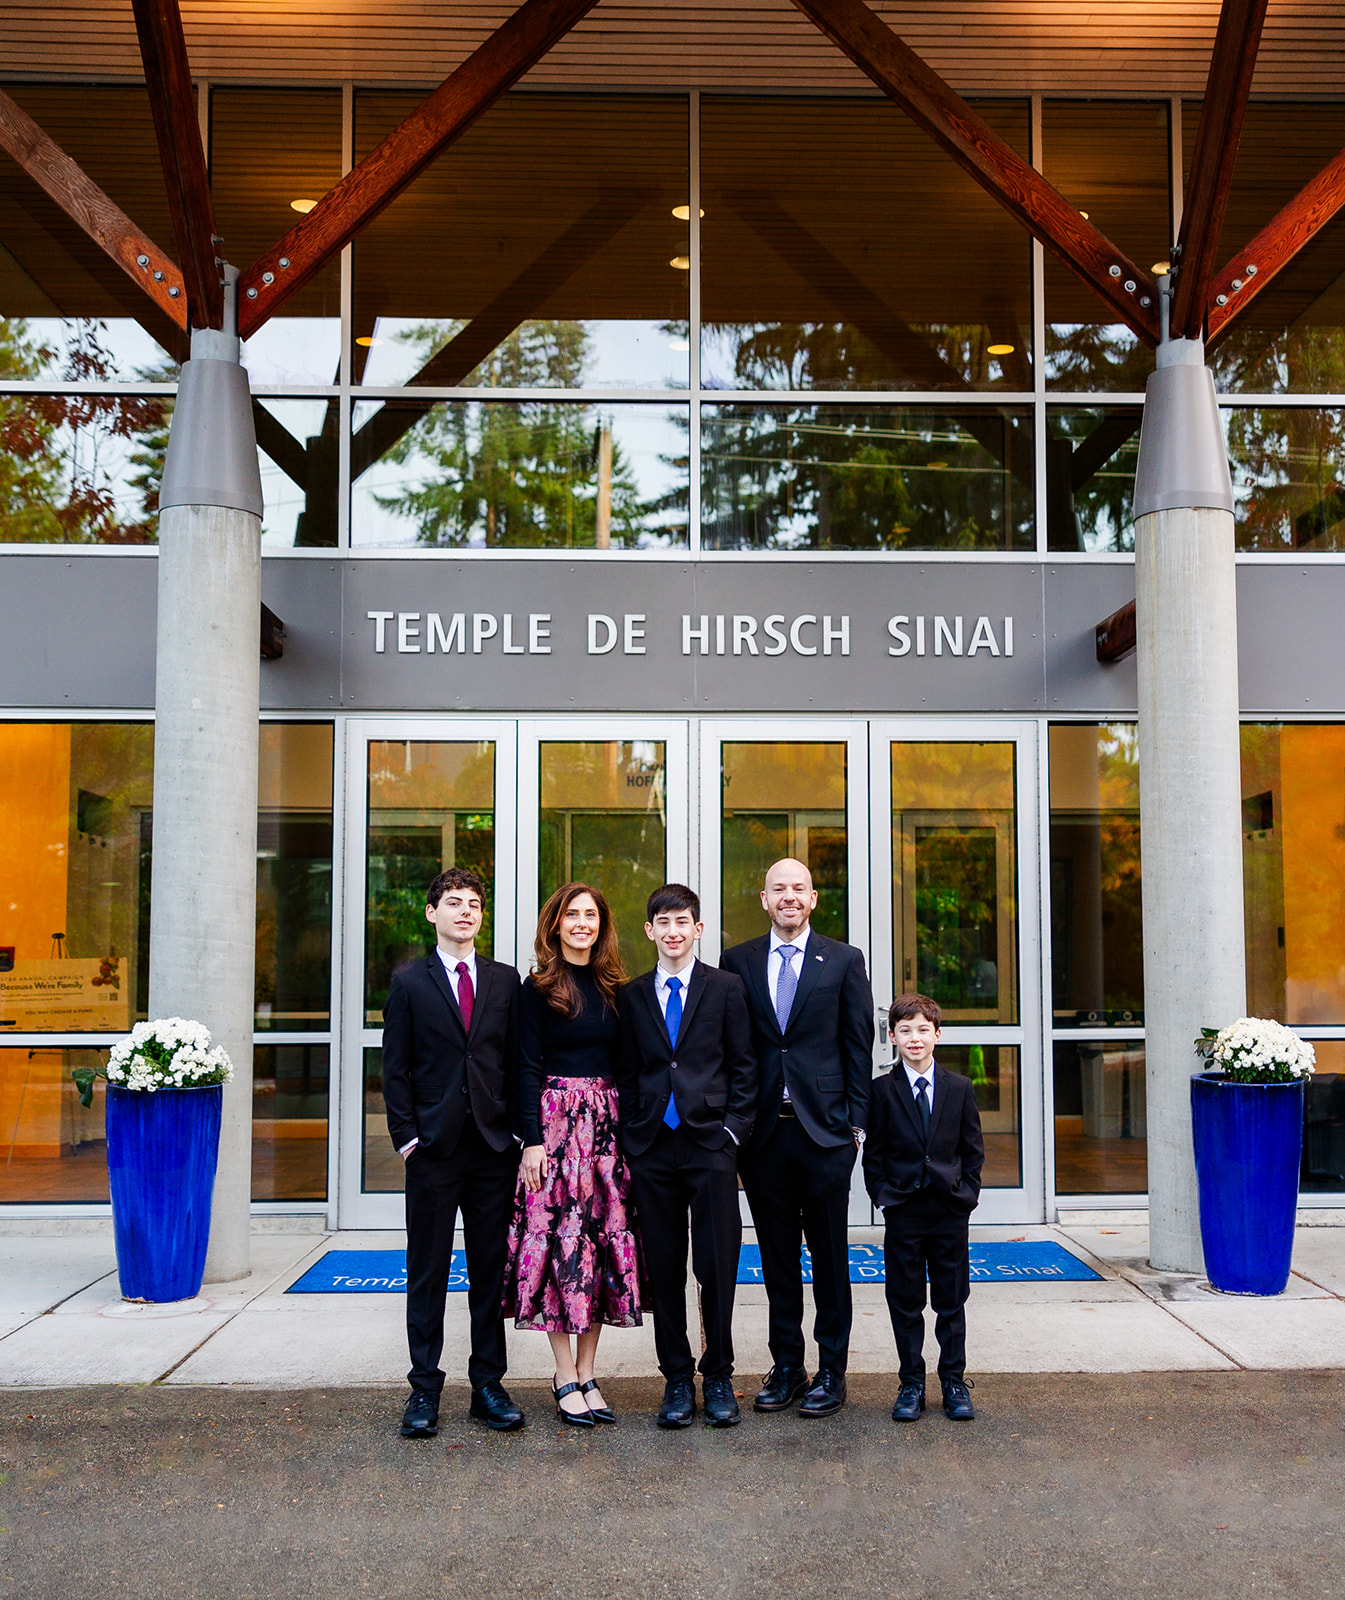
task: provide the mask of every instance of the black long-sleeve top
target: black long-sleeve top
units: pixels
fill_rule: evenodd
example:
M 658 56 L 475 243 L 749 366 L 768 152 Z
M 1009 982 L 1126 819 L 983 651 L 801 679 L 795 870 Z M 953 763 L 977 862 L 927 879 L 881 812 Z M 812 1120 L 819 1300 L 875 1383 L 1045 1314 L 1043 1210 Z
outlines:
M 525 1146 L 543 1143 L 540 1121 L 540 1099 L 548 1077 L 598 1078 L 614 1076 L 619 1038 L 618 1013 L 605 1004 L 590 965 L 566 964 L 580 994 L 582 1005 L 575 1017 L 568 1017 L 551 1006 L 538 991 L 531 975 L 523 982 L 520 1027 L 520 1076 L 521 1130 Z

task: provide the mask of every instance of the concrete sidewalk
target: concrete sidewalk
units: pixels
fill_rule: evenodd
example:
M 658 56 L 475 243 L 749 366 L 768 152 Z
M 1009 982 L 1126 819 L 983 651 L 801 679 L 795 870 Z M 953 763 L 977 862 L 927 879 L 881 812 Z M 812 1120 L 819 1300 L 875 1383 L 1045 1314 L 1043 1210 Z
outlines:
M 287 1296 L 285 1290 L 328 1248 L 401 1248 L 402 1234 L 258 1232 L 252 1240 L 253 1273 L 237 1284 L 209 1286 L 198 1299 L 167 1306 L 137 1305 L 121 1300 L 109 1233 L 0 1235 L 0 1386 L 33 1387 L 108 1384 L 232 1385 L 276 1389 L 402 1383 L 406 1364 L 403 1298 L 397 1294 Z M 1196 1278 L 1159 1274 L 1148 1269 L 1146 1228 L 1118 1220 L 1039 1227 L 973 1229 L 973 1240 L 1052 1239 L 1075 1253 L 1102 1276 L 1089 1282 L 1010 1282 L 974 1285 L 968 1313 L 970 1370 L 974 1373 L 1082 1373 L 1345 1367 L 1345 1229 L 1301 1226 L 1297 1231 L 1293 1275 L 1285 1294 L 1273 1300 L 1222 1297 Z M 881 1285 L 857 1285 L 851 1372 L 894 1373 L 895 1353 Z M 735 1324 L 738 1371 L 749 1378 L 767 1369 L 765 1292 L 758 1286 L 739 1286 Z M 604 1332 L 599 1370 L 615 1378 L 656 1374 L 651 1326 Z M 544 1337 L 510 1330 L 510 1375 L 520 1380 L 548 1378 L 552 1368 Z M 467 1351 L 466 1295 L 449 1295 L 445 1367 L 451 1383 L 463 1381 Z M 878 1243 L 880 1230 L 857 1229 L 854 1243 Z

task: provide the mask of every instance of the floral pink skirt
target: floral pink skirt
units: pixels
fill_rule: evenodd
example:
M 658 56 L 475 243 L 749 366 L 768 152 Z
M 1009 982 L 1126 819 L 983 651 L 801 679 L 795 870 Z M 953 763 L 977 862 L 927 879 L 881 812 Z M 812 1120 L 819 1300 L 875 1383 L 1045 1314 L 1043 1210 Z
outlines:
M 609 1079 L 549 1078 L 541 1096 L 540 1118 L 549 1171 L 537 1193 L 527 1193 L 520 1174 L 510 1235 L 502 1308 L 518 1328 L 577 1335 L 600 1324 L 622 1327 L 641 1326 L 643 1267 L 639 1242 L 629 1214 L 629 1173 L 617 1143 L 617 1094 Z

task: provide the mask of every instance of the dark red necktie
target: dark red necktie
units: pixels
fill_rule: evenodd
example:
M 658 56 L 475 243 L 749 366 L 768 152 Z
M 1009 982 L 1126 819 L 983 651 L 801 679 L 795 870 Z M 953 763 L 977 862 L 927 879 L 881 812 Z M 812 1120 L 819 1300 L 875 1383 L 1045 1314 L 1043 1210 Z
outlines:
M 459 979 L 457 994 L 458 1002 L 465 1030 L 470 1032 L 474 1005 L 474 992 L 469 968 L 466 962 L 460 961 L 455 968 Z

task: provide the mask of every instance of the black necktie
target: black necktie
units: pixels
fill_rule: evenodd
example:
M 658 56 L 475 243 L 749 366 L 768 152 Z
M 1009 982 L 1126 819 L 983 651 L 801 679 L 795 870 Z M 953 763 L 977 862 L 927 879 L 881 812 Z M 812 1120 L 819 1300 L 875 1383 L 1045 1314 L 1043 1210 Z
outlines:
M 928 1081 L 924 1076 L 919 1076 L 916 1084 L 917 1096 L 917 1103 L 925 1142 L 928 1146 L 931 1124 L 931 1110 L 927 1094 L 929 1087 Z

